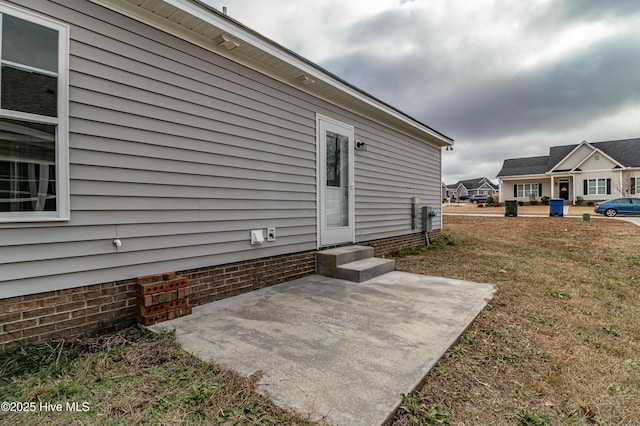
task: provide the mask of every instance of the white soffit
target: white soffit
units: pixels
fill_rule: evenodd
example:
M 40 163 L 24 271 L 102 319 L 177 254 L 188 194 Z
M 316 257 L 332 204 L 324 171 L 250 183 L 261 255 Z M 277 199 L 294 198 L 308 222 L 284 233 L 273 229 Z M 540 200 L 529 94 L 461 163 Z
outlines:
M 257 70 L 286 84 L 353 111 L 365 112 L 374 119 L 385 119 L 406 133 L 422 138 L 426 138 L 435 145 L 444 146 L 453 145 L 453 140 L 408 116 L 391 106 L 370 96 L 318 66 L 221 13 L 195 0 L 91 0 L 91 1 L 191 42 L 241 64 Z M 219 46 L 214 40 L 223 34 L 229 35 L 239 41 L 240 45 L 231 51 Z M 314 84 L 304 85 L 298 79 L 303 74 L 314 80 Z

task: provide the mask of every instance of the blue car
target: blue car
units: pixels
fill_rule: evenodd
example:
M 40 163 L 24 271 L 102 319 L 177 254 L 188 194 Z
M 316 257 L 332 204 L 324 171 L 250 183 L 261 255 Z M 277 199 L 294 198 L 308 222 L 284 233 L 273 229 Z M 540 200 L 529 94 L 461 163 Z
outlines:
M 598 203 L 597 202 L 594 209 L 595 213 L 603 214 L 608 217 L 614 217 L 619 214 L 622 215 L 640 215 L 640 198 L 617 198 Z

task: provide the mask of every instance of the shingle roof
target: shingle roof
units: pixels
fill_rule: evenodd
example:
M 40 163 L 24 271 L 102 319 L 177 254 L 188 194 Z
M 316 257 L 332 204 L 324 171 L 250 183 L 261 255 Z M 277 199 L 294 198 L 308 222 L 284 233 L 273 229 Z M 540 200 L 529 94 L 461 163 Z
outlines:
M 538 174 L 543 174 L 549 171 L 560 162 L 576 148 L 578 144 L 573 145 L 555 146 L 550 148 L 548 156 L 529 157 L 512 159 L 506 159 L 497 177 Z M 640 167 L 640 138 L 590 143 L 590 145 L 606 154 L 626 167 Z
M 574 145 L 556 146 L 550 148 L 549 153 L 549 165 L 547 171 L 549 171 L 571 153 L 579 144 L 572 144 Z
M 481 187 L 485 180 L 492 188 L 497 189 L 498 187 L 486 177 L 479 177 L 481 178 L 477 178 L 471 179 L 458 181 L 453 187 L 457 187 L 461 184 L 465 186 L 465 188 L 470 189 L 477 189 Z
M 503 166 L 497 176 L 529 175 L 530 174 L 544 174 L 549 168 L 549 156 L 541 156 L 537 157 L 531 157 L 512 159 L 508 159 L 504 161 Z
M 634 138 L 636 139 L 631 139 L 592 143 L 591 145 L 605 153 L 626 167 L 640 167 L 640 138 Z

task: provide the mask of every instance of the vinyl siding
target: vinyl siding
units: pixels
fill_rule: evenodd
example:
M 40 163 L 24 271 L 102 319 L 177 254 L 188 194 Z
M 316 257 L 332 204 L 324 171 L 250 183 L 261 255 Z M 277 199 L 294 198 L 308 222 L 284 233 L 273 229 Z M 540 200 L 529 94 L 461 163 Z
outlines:
M 576 194 L 582 197 L 586 201 L 600 201 L 621 196 L 621 188 L 623 188 L 621 181 L 621 171 L 603 171 L 592 171 L 580 173 L 575 175 L 576 189 Z M 610 189 L 611 193 L 610 194 L 586 195 L 584 189 L 584 180 L 589 180 L 592 179 L 611 179 Z M 603 159 L 601 155 L 601 162 Z
M 70 169 L 71 221 L 63 223 L 0 224 L 0 298 L 131 278 L 139 275 L 200 267 L 316 249 L 316 111 L 355 126 L 356 138 L 367 142 L 369 150 L 356 152 L 356 237 L 360 241 L 407 234 L 411 231 L 410 198 L 419 195 L 422 203 L 440 207 L 440 149 L 333 105 L 176 38 L 89 2 L 36 0 L 24 3 L 35 12 L 71 24 L 70 61 Z M 256 247 L 249 244 L 249 230 L 277 227 L 277 240 Z M 112 240 L 121 238 L 123 246 L 117 251 Z
M 541 177 L 539 178 L 511 180 L 502 178 L 502 190 L 504 192 L 500 194 L 500 201 L 510 200 L 515 199 L 519 201 L 527 202 L 531 201 L 529 197 L 515 197 L 514 185 L 527 184 L 542 184 L 542 196 L 551 196 L 551 180 L 546 177 Z M 558 179 L 555 180 L 556 188 L 555 196 L 559 198 L 558 189 Z M 535 198 L 540 202 L 540 197 L 537 193 Z
M 572 169 L 581 162 L 589 155 L 593 152 L 593 148 L 592 148 L 587 145 L 583 145 L 556 166 L 553 168 L 556 170 L 570 170 Z
M 292 89 L 213 54 L 89 2 L 36 2 L 27 3 L 35 12 L 71 24 L 70 59 L 70 152 L 71 222 L 65 223 L 0 225 L 0 259 L 3 297 L 122 279 L 165 270 L 179 270 L 316 248 L 315 155 L 315 112 L 291 104 Z M 277 241 L 258 247 L 249 245 L 249 229 L 277 227 Z M 111 241 L 120 238 L 124 245 L 117 251 Z
M 583 163 L 578 167 L 583 171 L 608 171 L 612 169 L 617 165 L 613 162 L 604 155 L 599 153 L 595 153 Z M 598 160 L 595 158 L 598 157 Z
M 440 191 L 440 149 L 407 137 L 400 137 L 379 128 L 364 128 L 356 126 L 356 138 L 367 142 L 367 151 L 356 151 L 355 175 L 356 205 L 356 241 L 363 241 L 400 235 L 412 232 L 419 232 L 420 228 L 411 230 L 411 199 L 414 195 L 420 197 L 420 205 L 429 205 L 439 211 L 441 206 Z M 434 229 L 440 229 L 441 214 L 434 218 Z

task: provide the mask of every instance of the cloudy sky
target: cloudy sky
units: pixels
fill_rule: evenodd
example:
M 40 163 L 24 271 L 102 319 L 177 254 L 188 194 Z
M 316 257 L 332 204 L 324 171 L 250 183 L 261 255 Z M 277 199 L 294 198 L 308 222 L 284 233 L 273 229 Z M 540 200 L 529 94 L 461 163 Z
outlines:
M 449 184 L 466 178 L 487 177 L 495 181 L 504 159 L 548 154 L 549 146 L 640 137 L 640 9 L 636 0 L 357 0 L 206 0 L 216 9 L 226 6 L 230 16 L 433 128 L 455 139 L 455 150 L 443 152 L 443 180 Z

